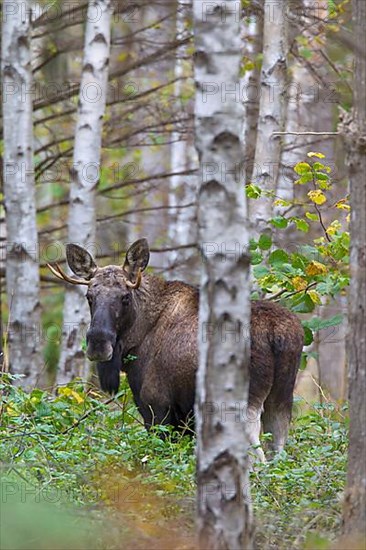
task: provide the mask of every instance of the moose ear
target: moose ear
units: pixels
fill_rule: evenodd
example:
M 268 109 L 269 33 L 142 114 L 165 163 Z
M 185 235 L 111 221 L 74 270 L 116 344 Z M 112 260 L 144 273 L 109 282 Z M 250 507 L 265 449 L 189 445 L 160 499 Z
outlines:
M 124 271 L 128 274 L 130 280 L 135 278 L 139 271 L 144 271 L 148 264 L 150 256 L 150 253 L 148 243 L 146 239 L 142 238 L 133 243 L 127 251 L 125 261 L 123 267 Z
M 67 262 L 74 274 L 85 279 L 90 280 L 94 276 L 97 266 L 93 258 L 87 250 L 75 244 L 66 244 L 66 254 Z

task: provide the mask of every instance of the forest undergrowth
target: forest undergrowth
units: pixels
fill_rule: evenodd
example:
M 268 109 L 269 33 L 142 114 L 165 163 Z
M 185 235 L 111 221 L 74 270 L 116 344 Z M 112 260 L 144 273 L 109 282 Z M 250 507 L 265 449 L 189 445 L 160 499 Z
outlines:
M 127 548 L 195 548 L 194 529 L 195 503 L 195 439 L 187 435 L 177 435 L 167 426 L 160 426 L 148 434 L 143 425 L 124 378 L 117 398 L 105 400 L 96 388 L 88 387 L 77 381 L 58 389 L 57 396 L 39 388 L 27 393 L 10 383 L 12 375 L 2 374 L 1 430 L 0 445 L 2 478 L 1 489 L 1 520 L 9 526 L 1 535 L 1 548 L 66 548 L 112 549 Z M 256 465 L 251 475 L 251 496 L 244 487 L 245 498 L 251 498 L 256 519 L 256 538 L 259 548 L 329 548 L 339 533 L 347 451 L 347 408 L 328 401 L 321 404 L 310 404 L 297 397 L 294 406 L 294 420 L 286 450 L 265 465 Z M 42 541 L 37 537 L 42 531 Z

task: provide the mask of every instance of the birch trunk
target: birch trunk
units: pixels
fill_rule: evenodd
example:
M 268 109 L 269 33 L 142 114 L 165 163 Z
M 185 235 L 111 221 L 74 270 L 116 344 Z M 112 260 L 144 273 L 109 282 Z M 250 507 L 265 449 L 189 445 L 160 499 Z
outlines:
M 252 15 L 249 22 L 247 30 L 244 36 L 244 42 L 246 50 L 246 55 L 252 62 L 255 66 L 250 70 L 245 73 L 242 84 L 243 88 L 245 115 L 244 142 L 245 149 L 245 182 L 249 182 L 253 172 L 253 166 L 255 155 L 255 149 L 257 137 L 257 128 L 259 112 L 260 71 L 256 66 L 258 55 L 262 53 L 263 47 L 263 18 L 261 17 Z
M 102 122 L 105 111 L 109 61 L 112 5 L 110 0 L 90 0 L 88 6 L 82 74 L 76 125 L 73 164 L 70 174 L 71 178 L 68 226 L 68 240 L 89 249 L 94 255 L 97 251 L 95 240 L 96 230 L 95 201 L 96 189 L 99 179 L 102 132 Z M 77 376 L 87 378 L 89 366 L 82 345 L 90 319 L 89 310 L 82 287 L 69 285 L 65 294 L 63 331 L 62 332 L 62 349 L 57 379 L 57 384 L 65 384 Z
M 202 254 L 202 266 L 199 320 L 199 338 L 200 354 L 196 396 L 198 512 L 199 543 L 201 548 L 220 549 L 252 549 L 252 533 L 247 454 L 248 445 L 245 428 L 245 415 L 248 392 L 249 339 L 245 337 L 245 327 L 249 327 L 250 317 L 249 286 L 249 259 L 245 245 L 248 241 L 245 198 L 241 175 L 243 167 L 243 107 L 239 98 L 241 59 L 242 61 L 239 3 L 230 0 L 206 3 L 194 0 L 195 65 L 196 98 L 195 109 L 196 121 L 195 133 L 200 162 L 201 178 L 198 195 L 199 241 Z
M 328 100 L 329 90 L 324 88 L 319 82 L 316 75 L 324 73 L 324 59 L 319 52 L 319 45 L 320 35 L 324 41 L 323 19 L 327 19 L 328 5 L 326 0 L 314 4 L 313 0 L 297 0 L 290 3 L 287 15 L 290 38 L 290 43 L 295 39 L 296 35 L 300 35 L 308 40 L 310 47 L 314 52 L 310 63 L 293 58 L 289 67 L 290 79 L 287 87 L 286 100 L 286 118 L 285 128 L 287 132 L 333 131 L 334 103 Z M 328 160 L 332 159 L 334 152 L 334 139 L 324 136 L 320 146 L 314 143 L 314 136 L 298 135 L 285 135 L 283 141 L 281 168 L 281 177 L 278 182 L 277 195 L 286 200 L 292 201 L 295 197 L 293 181 L 294 177 L 293 167 L 299 162 L 304 161 L 307 152 L 321 146 L 321 152 L 326 154 Z M 315 14 L 320 20 L 315 23 L 313 18 Z M 297 193 L 305 191 L 297 186 Z M 326 80 L 330 80 L 330 75 L 326 74 Z M 322 46 L 326 48 L 325 42 Z
M 365 182 L 366 162 L 366 43 L 365 35 L 366 7 L 365 0 L 353 0 L 353 17 L 355 42 L 359 48 L 356 53 L 354 87 L 353 120 L 346 121 L 342 129 L 345 133 L 349 167 L 351 206 L 351 247 L 350 256 L 351 282 L 349 296 L 349 330 L 347 344 L 349 375 L 350 423 L 347 483 L 343 516 L 345 533 L 354 536 L 361 536 L 360 541 L 365 542 L 366 510 L 366 404 L 365 396 L 366 390 L 366 337 L 365 333 L 366 319 L 366 190 Z
M 8 338 L 10 355 L 10 365 L 12 373 L 26 375 L 18 382 L 29 389 L 35 385 L 42 365 L 41 344 L 41 329 L 39 291 L 38 243 L 36 220 L 35 189 L 33 162 L 32 89 L 33 80 L 31 62 L 31 2 L 17 2 L 5 0 L 3 4 L 2 54 L 3 108 L 4 140 L 4 194 L 6 217 L 7 244 L 6 273 L 7 293 L 10 321 Z
M 197 193 L 197 175 L 176 175 L 171 178 L 169 198 L 170 213 L 169 218 L 169 230 L 170 244 L 178 248 L 169 254 L 170 273 L 169 277 L 173 279 L 184 279 L 190 282 L 197 273 L 197 259 L 196 250 L 181 248 L 196 241 L 196 209 L 195 204 Z M 171 172 L 177 173 L 197 167 L 198 162 L 193 144 L 189 140 L 189 130 L 186 136 L 182 136 L 182 132 L 178 130 L 172 132 L 171 159 Z M 184 106 L 180 99 L 184 90 L 185 81 L 184 58 L 187 54 L 187 44 L 177 47 L 174 74 L 175 79 L 174 90 L 175 106 L 178 112 L 194 108 L 189 105 Z M 191 2 L 177 1 L 176 29 L 176 39 L 180 40 L 185 35 L 185 21 L 187 17 L 187 11 L 191 6 Z M 189 207 L 184 206 L 192 203 L 193 206 Z
M 281 141 L 279 136 L 274 136 L 274 132 L 282 131 L 284 123 L 284 96 L 286 87 L 287 67 L 287 55 L 286 2 L 273 2 L 273 0 L 265 0 L 264 5 L 263 49 L 263 59 L 261 75 L 261 91 L 254 167 L 252 181 L 261 188 L 265 195 L 252 203 L 252 211 L 251 219 L 254 224 L 255 231 L 258 235 L 266 228 L 268 220 L 272 217 L 272 200 L 268 197 L 268 193 L 275 192 L 277 184 L 281 154 Z

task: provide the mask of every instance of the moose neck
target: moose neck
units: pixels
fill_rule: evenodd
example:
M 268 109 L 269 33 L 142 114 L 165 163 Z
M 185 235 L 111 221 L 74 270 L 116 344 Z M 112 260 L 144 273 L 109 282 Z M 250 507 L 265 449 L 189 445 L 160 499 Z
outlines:
M 164 310 L 166 306 L 166 298 L 165 294 L 166 288 L 169 283 L 157 276 L 145 274 L 142 279 L 141 286 L 137 289 L 133 291 L 133 295 L 134 307 L 136 314 L 135 320 L 132 326 L 121 335 L 122 353 L 127 353 L 132 349 L 140 346 L 146 336 L 156 324 L 161 314 Z

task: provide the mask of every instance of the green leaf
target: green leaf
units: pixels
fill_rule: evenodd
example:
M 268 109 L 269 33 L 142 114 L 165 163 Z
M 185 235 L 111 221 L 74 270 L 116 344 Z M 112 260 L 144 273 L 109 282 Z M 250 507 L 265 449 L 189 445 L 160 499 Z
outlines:
M 253 184 L 247 184 L 245 188 L 247 197 L 249 198 L 256 199 L 260 197 L 262 193 L 262 192 L 261 188 Z
M 254 265 L 260 264 L 263 260 L 263 256 L 258 252 L 257 251 L 253 251 L 251 254 L 251 264 Z
M 268 268 L 262 265 L 255 265 L 253 268 L 253 274 L 256 279 L 260 279 L 268 275 L 270 272 Z
M 315 174 L 316 179 L 322 181 L 329 181 L 329 177 L 328 174 L 322 173 L 324 172 L 316 171 Z
M 309 327 L 305 326 L 303 326 L 304 330 L 304 345 L 306 346 L 310 345 L 313 341 L 314 340 L 312 331 Z
M 301 371 L 305 370 L 307 366 L 307 362 L 308 356 L 306 352 L 303 352 L 301 356 L 300 367 L 299 367 Z
M 285 217 L 281 216 L 276 216 L 270 220 L 270 222 L 274 227 L 282 229 L 287 227 L 288 225 L 288 221 Z
M 312 221 L 318 221 L 319 219 L 318 214 L 314 214 L 309 212 L 307 212 L 306 211 L 305 216 Z
M 278 266 L 288 262 L 289 261 L 289 257 L 287 253 L 283 250 L 282 249 L 278 249 L 271 253 L 268 260 L 270 265 L 274 266 Z
M 127 356 L 123 358 L 123 364 L 128 364 L 136 360 L 137 358 L 137 356 L 136 355 L 128 354 Z
M 258 244 L 259 248 L 262 250 L 267 250 L 271 248 L 272 243 L 272 239 L 270 235 L 266 234 L 262 234 L 259 239 Z
M 313 167 L 313 169 L 316 171 L 321 170 L 325 170 L 328 168 L 325 165 L 319 162 L 314 162 Z
M 313 179 L 313 174 L 310 172 L 300 176 L 302 177 L 294 182 L 296 184 L 305 184 L 311 182 Z
M 295 218 L 293 221 L 295 222 L 297 229 L 304 232 L 308 232 L 309 228 L 309 224 L 304 220 L 299 218 Z
M 304 162 L 300 162 L 295 165 L 294 170 L 300 176 L 308 173 L 312 171 L 311 167 L 308 163 Z
M 258 247 L 258 243 L 255 239 L 251 238 L 249 241 L 249 250 L 252 251 L 257 249 Z
M 337 314 L 328 319 L 324 319 L 317 317 L 315 317 L 309 320 L 305 320 L 302 322 L 304 327 L 311 329 L 313 331 L 318 331 L 330 327 L 336 326 L 342 323 L 345 317 L 341 314 Z
M 315 305 L 311 298 L 308 294 L 304 293 L 297 296 L 295 298 L 292 302 L 293 305 L 292 305 L 291 309 L 296 313 L 310 313 L 314 310 L 315 306 Z
M 306 59 L 311 59 L 311 58 L 313 54 L 312 50 L 305 48 L 303 48 L 299 50 L 299 52 L 300 56 Z
M 294 268 L 299 269 L 301 269 L 304 273 L 306 268 L 307 262 L 308 260 L 301 255 L 296 253 L 291 255 L 291 264 Z

